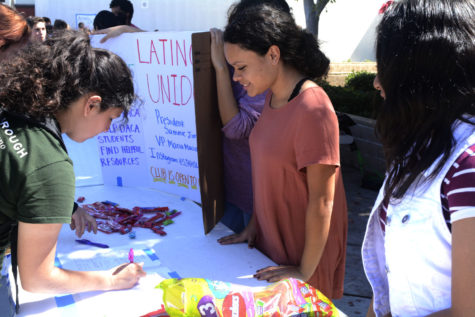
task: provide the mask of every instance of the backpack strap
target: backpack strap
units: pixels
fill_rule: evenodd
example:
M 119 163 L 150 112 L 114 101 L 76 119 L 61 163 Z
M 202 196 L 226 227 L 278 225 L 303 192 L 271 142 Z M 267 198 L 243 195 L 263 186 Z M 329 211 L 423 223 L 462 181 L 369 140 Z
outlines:
M 19 302 L 19 298 L 18 277 L 17 279 L 18 273 L 17 251 L 18 249 L 18 224 L 16 221 L 12 226 L 11 233 L 10 231 L 11 251 L 11 257 L 12 271 L 14 278 L 16 294 L 15 307 L 16 315 L 17 313 L 18 315 L 20 306 Z
M 19 312 L 19 293 L 17 277 L 18 273 L 17 267 L 18 267 L 17 259 L 18 233 L 18 222 L 14 220 L 10 220 L 0 225 L 0 236 L 5 235 L 9 232 L 10 240 L 11 257 L 12 271 L 14 279 L 16 291 L 15 310 L 17 315 Z

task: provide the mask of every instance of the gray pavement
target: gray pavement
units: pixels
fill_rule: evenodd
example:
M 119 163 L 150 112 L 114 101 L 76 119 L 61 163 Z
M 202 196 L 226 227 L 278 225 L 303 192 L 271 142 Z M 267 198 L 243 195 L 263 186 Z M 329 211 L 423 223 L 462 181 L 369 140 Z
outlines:
M 362 176 L 359 170 L 353 167 L 343 166 L 342 170 L 348 206 L 348 229 L 347 252 L 345 277 L 344 294 L 343 298 L 338 300 L 334 300 L 334 303 L 338 309 L 350 317 L 366 316 L 367 310 L 372 296 L 372 292 L 363 270 L 361 256 L 361 247 L 368 217 L 377 195 L 377 191 L 366 189 L 361 187 Z

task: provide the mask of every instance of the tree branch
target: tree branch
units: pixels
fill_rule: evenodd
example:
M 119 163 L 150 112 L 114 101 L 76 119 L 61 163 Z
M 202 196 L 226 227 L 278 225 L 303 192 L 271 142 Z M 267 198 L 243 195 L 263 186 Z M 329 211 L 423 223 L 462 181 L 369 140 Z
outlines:
M 317 16 L 321 16 L 320 15 L 330 0 L 317 0 L 317 1 L 315 5 L 315 13 Z M 332 0 L 331 2 L 333 2 Z
M 318 39 L 318 27 L 320 15 L 323 11 L 326 6 L 329 2 L 332 3 L 337 0 L 304 0 L 304 8 L 307 30 L 313 34 Z

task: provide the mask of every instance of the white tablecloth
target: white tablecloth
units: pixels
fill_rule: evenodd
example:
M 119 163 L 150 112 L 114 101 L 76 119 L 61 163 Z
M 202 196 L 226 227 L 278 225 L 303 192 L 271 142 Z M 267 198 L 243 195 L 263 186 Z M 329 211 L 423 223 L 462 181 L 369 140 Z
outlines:
M 167 206 L 171 209 L 177 209 L 183 213 L 174 219 L 175 223 L 165 227 L 167 236 L 159 236 L 149 229 L 135 228 L 136 238 L 131 240 L 128 235 L 97 233 L 99 234 L 85 233 L 83 237 L 92 241 L 109 245 L 112 250 L 143 249 L 153 249 L 160 260 L 160 276 L 151 272 L 133 289 L 125 291 L 101 292 L 92 292 L 69 295 L 49 295 L 33 294 L 20 290 L 21 309 L 19 316 L 46 316 L 50 317 L 81 316 L 139 316 L 160 308 L 162 301 L 162 291 L 153 287 L 163 278 L 176 277 L 197 277 L 223 281 L 250 286 L 267 286 L 268 282 L 258 281 L 252 277 L 256 270 L 274 264 L 271 260 L 255 249 L 249 249 L 246 244 L 222 246 L 216 242 L 218 238 L 231 233 L 229 229 L 220 223 L 207 235 L 204 234 L 201 208 L 192 201 L 155 190 L 147 189 L 104 186 L 77 187 L 77 196 L 85 196 L 84 204 L 107 200 L 119 203 L 121 207 L 131 208 L 135 206 L 146 207 Z M 71 263 L 68 259 L 76 259 L 94 252 L 103 252 L 108 249 L 100 249 L 75 242 L 76 237 L 68 225 L 64 225 L 60 233 L 57 249 L 58 264 L 67 269 Z M 128 261 L 124 255 L 124 262 Z

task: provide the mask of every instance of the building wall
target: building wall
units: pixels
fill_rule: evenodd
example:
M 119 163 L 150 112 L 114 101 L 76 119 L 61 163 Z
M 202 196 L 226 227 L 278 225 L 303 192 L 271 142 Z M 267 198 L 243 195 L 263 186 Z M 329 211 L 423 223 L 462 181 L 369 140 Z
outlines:
M 14 5 L 30 5 L 34 6 L 35 4 L 35 0 L 10 0 L 16 4 Z
M 141 28 L 148 31 L 158 30 L 163 31 L 207 31 L 212 26 L 224 27 L 226 20 L 226 14 L 227 8 L 235 1 L 231 0 L 132 0 L 134 7 L 134 14 L 132 23 Z M 77 15 L 84 16 L 89 15 L 93 16 L 102 10 L 109 10 L 110 0 L 87 0 L 75 1 L 53 0 L 36 0 L 36 6 L 37 14 L 44 16 L 48 16 L 53 20 L 59 18 L 64 20 L 74 27 L 77 27 Z
M 375 30 L 380 18 L 378 11 L 382 5 L 387 0 L 336 0 L 336 2 L 328 4 L 327 12 L 322 13 L 320 23 L 320 38 L 322 41 L 322 49 L 331 57 L 332 61 L 339 62 L 348 60 L 355 61 L 375 60 L 374 44 L 375 40 Z
M 10 6 L 12 5 L 12 0 L 0 0 L 0 3 Z
M 374 30 L 378 20 L 378 10 L 386 0 L 336 0 L 336 2 L 328 4 L 320 19 L 320 32 L 319 36 L 322 50 L 335 62 L 351 60 L 356 61 L 374 60 Z M 213 27 L 224 28 L 226 21 L 226 14 L 229 6 L 238 0 L 132 0 L 135 12 L 132 22 L 140 28 L 150 31 L 158 30 L 163 31 L 206 31 Z M 26 1 L 35 1 L 37 15 L 50 17 L 53 21 L 58 18 L 65 20 L 73 27 L 77 26 L 78 18 L 92 21 L 95 14 L 101 10 L 109 9 L 110 0 L 82 0 L 78 1 L 50 0 L 22 0 Z M 303 9 L 303 0 L 287 0 L 293 11 L 294 16 L 298 24 L 305 28 L 305 15 Z

